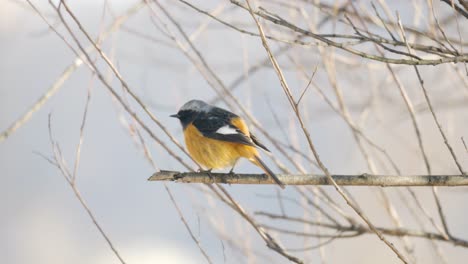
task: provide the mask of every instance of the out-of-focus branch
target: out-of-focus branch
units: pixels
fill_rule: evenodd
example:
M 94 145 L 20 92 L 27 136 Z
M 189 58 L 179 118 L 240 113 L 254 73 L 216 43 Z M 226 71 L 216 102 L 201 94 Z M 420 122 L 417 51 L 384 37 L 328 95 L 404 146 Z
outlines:
M 74 72 L 77 69 L 83 64 L 83 60 L 78 55 L 75 59 L 63 72 L 51 86 L 36 102 L 31 108 L 19 118 L 15 121 L 5 130 L 0 133 L 0 143 L 6 139 L 18 129 L 31 119 L 34 113 L 41 109 L 44 104 L 58 91 Z M 144 1 L 136 4 L 131 7 L 122 15 L 117 17 L 109 27 L 105 30 L 101 36 L 101 42 L 113 33 L 113 32 L 117 31 L 124 22 L 138 11 L 144 6 Z M 28 1 L 29 4 L 34 11 L 39 15 L 43 15 L 32 3 Z M 91 53 L 93 47 L 91 45 L 85 49 Z M 48 26 L 54 30 L 52 25 Z M 42 18 L 45 19 L 45 16 Z M 44 21 L 47 23 L 47 20 Z
M 33 114 L 39 110 L 48 100 L 50 98 L 62 87 L 64 83 L 69 77 L 83 62 L 83 61 L 78 58 L 64 70 L 64 71 L 54 83 L 36 102 L 31 108 L 13 123 L 4 131 L 0 132 L 0 142 L 1 142 L 8 138 L 12 134 L 19 128 L 28 121 L 29 121 Z
M 443 2 L 455 9 L 455 10 L 466 18 L 468 19 L 468 11 L 464 10 L 463 8 L 459 6 L 451 0 L 440 0 Z M 466 1 L 458 1 L 466 8 L 467 8 L 468 4 L 467 5 Z
M 331 175 L 338 185 L 359 186 L 380 186 L 384 187 L 411 186 L 468 186 L 468 176 L 458 175 L 407 175 L 403 176 L 389 175 L 380 175 L 363 174 L 359 175 Z M 272 180 L 264 174 L 237 174 L 223 173 L 201 172 L 189 172 L 167 171 L 163 170 L 153 174 L 148 180 L 151 181 L 174 181 L 188 183 L 216 183 L 239 184 L 275 184 Z M 278 178 L 287 185 L 331 185 L 326 175 L 300 174 L 277 174 Z

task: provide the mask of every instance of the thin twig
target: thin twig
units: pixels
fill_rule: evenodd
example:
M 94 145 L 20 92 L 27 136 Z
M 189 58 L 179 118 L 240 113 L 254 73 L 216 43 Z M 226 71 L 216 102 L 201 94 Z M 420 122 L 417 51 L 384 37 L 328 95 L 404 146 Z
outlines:
M 52 132 L 51 115 L 49 115 L 48 123 L 50 143 L 51 143 L 54 154 L 54 162 L 61 173 L 73 191 L 74 194 L 98 230 L 121 264 L 125 264 L 125 262 L 109 237 L 105 232 L 103 228 L 85 201 L 72 178 L 72 173 L 68 169 L 60 150 L 58 143 L 54 140 Z
M 172 194 L 172 193 L 166 185 L 164 186 L 170 198 L 170 199 L 178 213 L 182 222 L 186 228 L 192 240 L 195 242 L 202 254 L 204 256 L 208 263 L 213 263 L 211 259 L 201 245 L 200 242 L 195 236 L 192 231 L 190 227 L 183 216 L 182 212 L 178 206 Z

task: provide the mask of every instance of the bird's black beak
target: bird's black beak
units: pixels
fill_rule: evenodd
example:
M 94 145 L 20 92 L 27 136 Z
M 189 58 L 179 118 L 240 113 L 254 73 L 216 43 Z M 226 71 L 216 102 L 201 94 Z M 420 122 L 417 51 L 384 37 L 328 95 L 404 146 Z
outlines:
M 170 115 L 170 117 L 177 118 L 179 118 L 179 115 L 177 114 L 172 114 L 174 115 Z

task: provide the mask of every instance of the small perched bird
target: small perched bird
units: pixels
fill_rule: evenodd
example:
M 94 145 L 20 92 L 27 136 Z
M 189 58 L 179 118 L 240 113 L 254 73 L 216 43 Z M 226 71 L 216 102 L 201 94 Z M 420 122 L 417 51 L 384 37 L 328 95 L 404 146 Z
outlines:
M 188 151 L 193 159 L 201 165 L 208 169 L 218 169 L 232 166 L 231 174 L 238 159 L 242 157 L 247 159 L 264 170 L 282 189 L 285 186 L 260 158 L 257 147 L 269 152 L 269 151 L 249 130 L 242 118 L 233 113 L 218 107 L 210 105 L 200 100 L 191 100 L 184 104 L 177 113 L 171 116 L 179 119 L 183 128 L 185 141 Z

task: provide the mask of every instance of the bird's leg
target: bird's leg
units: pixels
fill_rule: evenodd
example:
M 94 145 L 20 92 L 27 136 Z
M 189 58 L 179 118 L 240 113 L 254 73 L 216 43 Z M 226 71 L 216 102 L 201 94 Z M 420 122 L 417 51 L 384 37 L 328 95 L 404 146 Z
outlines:
M 228 174 L 229 174 L 229 176 L 233 177 L 237 175 L 234 173 L 234 169 L 238 161 L 238 159 L 236 159 L 233 165 L 232 166 L 232 167 Z
M 237 159 L 232 166 L 232 167 L 228 174 L 231 176 L 235 175 L 234 174 L 234 169 L 237 162 Z

